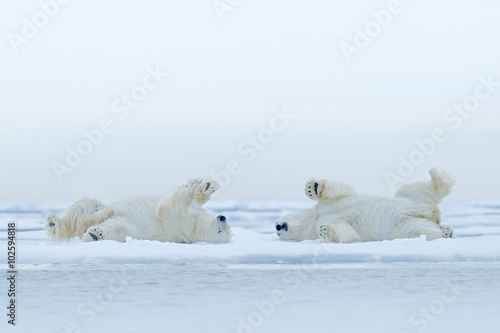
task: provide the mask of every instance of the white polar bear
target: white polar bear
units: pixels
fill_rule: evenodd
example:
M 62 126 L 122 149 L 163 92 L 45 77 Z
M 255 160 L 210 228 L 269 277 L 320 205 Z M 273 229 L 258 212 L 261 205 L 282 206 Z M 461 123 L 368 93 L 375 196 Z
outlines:
M 430 170 L 431 181 L 423 181 L 402 186 L 396 193 L 394 198 L 359 195 L 348 185 L 326 180 L 312 180 L 306 183 L 305 192 L 308 197 L 319 202 L 312 209 L 287 215 L 279 219 L 275 226 L 277 235 L 284 240 L 293 240 L 320 239 L 324 242 L 349 243 L 354 242 L 389 240 L 400 238 L 410 238 L 425 235 L 427 240 L 434 240 L 440 238 L 455 238 L 455 233 L 450 226 L 440 227 L 440 212 L 437 206 L 450 192 L 455 181 L 444 172 L 440 172 L 435 169 Z
M 231 241 L 232 233 L 224 216 L 215 216 L 206 211 L 203 206 L 219 186 L 217 182 L 210 180 L 194 179 L 166 196 L 156 198 L 152 197 L 136 197 L 123 200 L 107 205 L 96 199 L 84 198 L 71 205 L 60 218 L 53 213 L 48 215 L 45 228 L 50 238 L 55 241 L 68 240 L 75 236 L 79 237 L 84 241 L 113 240 L 124 242 L 127 236 L 138 239 L 153 240 L 182 243 L 204 242 L 223 243 Z

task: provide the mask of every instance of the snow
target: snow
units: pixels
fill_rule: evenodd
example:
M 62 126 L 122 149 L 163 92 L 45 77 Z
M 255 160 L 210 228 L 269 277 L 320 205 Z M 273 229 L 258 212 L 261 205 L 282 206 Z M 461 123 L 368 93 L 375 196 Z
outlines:
M 60 213 L 66 204 L 0 206 L 0 218 L 4 227 L 8 221 L 17 221 L 18 325 L 14 329 L 3 320 L 0 331 L 45 332 L 108 332 L 111 327 L 119 327 L 122 332 L 163 331 L 162 326 L 174 331 L 269 332 L 300 332 L 313 327 L 319 331 L 434 332 L 498 331 L 499 326 L 493 319 L 500 310 L 500 203 L 495 202 L 443 206 L 443 223 L 455 227 L 457 239 L 442 239 L 430 242 L 422 238 L 348 244 L 322 244 L 318 241 L 282 242 L 274 233 L 274 221 L 280 216 L 293 210 L 309 208 L 310 202 L 219 203 L 207 207 L 212 213 L 226 215 L 234 233 L 233 240 L 227 244 L 179 244 L 129 239 L 124 243 L 109 241 L 83 243 L 78 239 L 58 244 L 50 242 L 43 231 L 44 217 L 48 212 Z M 5 241 L 5 226 L 0 238 Z
M 49 206 L 39 210 L 32 208 L 25 212 L 16 212 L 4 207 L 4 214 L 17 220 L 18 239 L 22 242 L 18 264 L 36 265 L 49 264 L 243 264 L 272 264 L 283 261 L 293 264 L 299 264 L 311 259 L 319 263 L 354 262 L 420 262 L 453 261 L 500 261 L 500 205 L 488 204 L 477 204 L 446 207 L 443 216 L 442 225 L 452 225 L 458 235 L 458 239 L 443 239 L 427 242 L 424 237 L 389 241 L 348 244 L 322 244 L 317 240 L 298 242 L 283 242 L 274 234 L 274 222 L 278 217 L 295 209 L 308 208 L 307 204 L 301 203 L 285 202 L 272 205 L 268 203 L 247 205 L 232 203 L 207 207 L 216 214 L 225 214 L 233 230 L 233 238 L 230 244 L 211 244 L 207 243 L 181 244 L 129 239 L 124 244 L 113 241 L 104 241 L 93 243 L 82 243 L 77 237 L 68 243 L 53 243 L 47 239 L 43 231 L 44 215 L 51 210 Z M 62 207 L 58 207 L 53 211 L 60 213 Z

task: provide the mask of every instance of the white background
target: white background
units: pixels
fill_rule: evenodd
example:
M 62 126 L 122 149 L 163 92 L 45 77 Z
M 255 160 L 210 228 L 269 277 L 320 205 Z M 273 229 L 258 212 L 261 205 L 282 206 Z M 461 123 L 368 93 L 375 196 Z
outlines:
M 356 26 L 362 28 L 373 19 L 369 12 L 386 9 L 389 1 L 243 1 L 220 18 L 211 1 L 73 1 L 60 7 L 58 13 L 16 52 L 9 41 L 9 33 L 21 34 L 24 16 L 31 21 L 34 14 L 41 10 L 38 1 L 1 1 L 0 6 L 0 136 L 0 201 L 10 203 L 73 201 L 86 194 L 108 201 L 130 195 L 162 193 L 192 177 L 205 177 L 224 168 L 229 160 L 238 160 L 243 169 L 220 193 L 217 200 L 247 201 L 305 199 L 302 192 L 303 182 L 312 175 L 351 183 L 359 192 L 388 195 L 393 192 L 383 176 L 388 172 L 397 173 L 399 155 L 407 158 L 417 147 L 414 141 L 428 139 L 435 128 L 443 128 L 448 136 L 406 181 L 428 179 L 427 170 L 434 166 L 447 170 L 459 180 L 450 200 L 465 201 L 499 198 L 500 88 L 454 131 L 442 118 L 446 110 L 473 94 L 481 76 L 500 80 L 500 6 L 497 1 L 401 1 L 402 11 L 348 64 L 340 48 L 341 42 L 353 43 Z M 51 166 L 54 161 L 64 163 L 67 145 L 74 147 L 83 139 L 82 130 L 96 128 L 103 117 L 115 120 L 115 128 L 72 173 L 59 182 Z M 122 121 L 109 109 L 113 101 L 140 84 L 149 65 L 169 72 L 170 76 Z M 275 108 L 284 108 L 297 117 L 252 161 L 238 153 L 238 146 L 268 126 Z

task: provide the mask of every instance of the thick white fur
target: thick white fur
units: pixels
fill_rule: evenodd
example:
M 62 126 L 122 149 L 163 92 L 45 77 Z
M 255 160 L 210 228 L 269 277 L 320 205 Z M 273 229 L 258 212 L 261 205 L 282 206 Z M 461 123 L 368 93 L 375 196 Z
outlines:
M 219 185 L 213 180 L 205 182 L 200 179 L 193 179 L 173 192 L 161 197 L 137 197 L 125 199 L 106 206 L 100 201 L 96 199 L 84 198 L 71 205 L 60 218 L 53 214 L 48 214 L 45 228 L 50 238 L 55 241 L 68 240 L 75 236 L 80 237 L 83 241 L 112 240 L 124 242 L 127 236 L 138 239 L 154 240 L 183 243 L 190 243 L 203 241 L 217 243 L 230 242 L 232 235 L 230 228 L 225 220 L 206 211 L 203 206 L 210 198 L 212 193 L 218 189 Z
M 279 237 L 284 240 L 300 240 L 320 238 L 324 242 L 332 242 L 343 243 L 388 240 L 399 238 L 411 238 L 425 235 L 427 240 L 433 240 L 439 238 L 454 238 L 455 234 L 450 226 L 440 227 L 440 212 L 437 206 L 450 192 L 455 181 L 444 172 L 430 169 L 431 181 L 418 182 L 402 186 L 396 193 L 394 198 L 359 195 L 349 186 L 344 184 L 326 180 L 312 180 L 306 183 L 306 194 L 309 198 L 319 201 L 312 209 L 293 213 L 280 218 L 276 224 L 276 231 Z

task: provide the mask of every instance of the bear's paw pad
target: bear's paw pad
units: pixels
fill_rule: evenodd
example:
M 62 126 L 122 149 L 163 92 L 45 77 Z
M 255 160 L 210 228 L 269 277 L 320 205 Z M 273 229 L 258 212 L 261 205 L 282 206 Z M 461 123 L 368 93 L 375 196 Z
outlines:
M 305 184 L 305 193 L 310 199 L 315 200 L 319 200 L 320 198 L 322 187 L 323 187 L 321 183 L 315 180 L 312 180 Z
M 454 229 L 450 226 L 444 226 L 442 229 L 443 234 L 443 238 L 455 238 L 455 233 Z
M 103 233 L 101 229 L 96 227 L 91 227 L 87 232 L 84 237 L 85 237 L 85 241 L 95 241 L 104 240 L 104 238 Z

